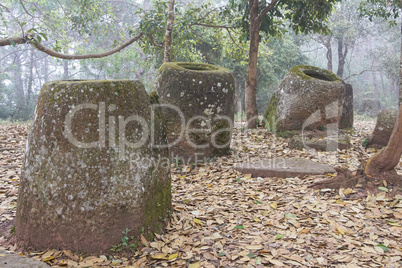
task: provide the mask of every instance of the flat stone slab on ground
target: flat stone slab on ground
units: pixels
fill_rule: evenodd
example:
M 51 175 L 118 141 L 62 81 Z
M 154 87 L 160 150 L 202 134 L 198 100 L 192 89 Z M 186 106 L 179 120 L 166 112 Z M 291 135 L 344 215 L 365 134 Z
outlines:
M 0 267 L 11 268 L 21 268 L 25 267 L 36 268 L 46 268 L 50 267 L 46 264 L 40 261 L 35 260 L 27 257 L 18 255 L 19 254 L 9 252 L 2 250 L 0 250 Z
M 309 175 L 322 175 L 328 173 L 336 173 L 335 169 L 331 166 L 326 164 L 320 163 L 315 162 L 307 159 L 299 158 L 275 158 L 271 159 L 267 159 L 257 163 L 247 163 L 235 164 L 234 169 L 244 174 L 250 174 L 254 177 L 279 177 L 283 178 L 292 177 L 301 177 Z

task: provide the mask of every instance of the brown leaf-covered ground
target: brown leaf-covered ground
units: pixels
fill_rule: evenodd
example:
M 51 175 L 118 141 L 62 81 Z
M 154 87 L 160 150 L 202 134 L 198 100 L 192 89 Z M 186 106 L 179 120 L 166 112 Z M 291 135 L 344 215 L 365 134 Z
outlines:
M 391 197 L 385 192 L 356 200 L 356 189 L 333 190 L 329 189 L 315 190 L 307 187 L 329 176 L 310 176 L 303 178 L 252 178 L 234 171 L 231 166 L 236 163 L 282 156 L 301 157 L 355 170 L 374 153 L 374 149 L 363 149 L 360 141 L 374 129 L 374 121 L 358 121 L 355 125 L 355 131 L 351 134 L 352 148 L 345 151 L 328 153 L 324 152 L 290 150 L 287 145 L 288 140 L 276 137 L 262 129 L 245 132 L 238 123 L 232 142 L 233 152 L 231 156 L 214 159 L 209 163 L 196 166 L 172 166 L 173 215 L 165 233 L 157 235 L 154 241 L 143 240 L 144 247 L 127 258 L 112 255 L 92 256 L 80 256 L 67 250 L 59 251 L 52 249 L 41 252 L 23 252 L 27 256 L 44 261 L 53 266 L 84 267 L 265 267 L 273 266 L 302 267 L 402 267 L 402 195 Z M 16 250 L 12 237 L 17 196 L 18 183 L 28 125 L 0 125 L 0 246 L 12 251 Z M 400 164 L 397 171 L 402 175 L 402 168 Z

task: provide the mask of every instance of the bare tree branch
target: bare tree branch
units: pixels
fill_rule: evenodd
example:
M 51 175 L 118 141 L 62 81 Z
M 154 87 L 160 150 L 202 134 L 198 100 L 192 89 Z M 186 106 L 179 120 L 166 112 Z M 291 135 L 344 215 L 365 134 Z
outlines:
M 343 80 L 347 80 L 351 78 L 352 77 L 361 75 L 366 72 L 371 72 L 369 71 L 373 72 L 371 71 L 377 71 L 375 68 L 371 67 L 371 68 L 364 70 L 357 74 L 353 74 L 343 79 Z
M 230 29 L 228 29 L 226 28 L 227 33 L 228 31 L 229 36 L 232 41 L 241 51 L 246 52 L 246 50 L 240 46 L 240 45 L 236 43 L 231 34 Z
M 150 40 L 153 45 L 160 48 L 163 48 L 163 45 L 161 44 L 156 43 L 152 35 L 151 34 L 147 34 L 147 36 Z
M 27 41 L 26 37 L 11 37 L 13 38 L 0 39 L 0 46 L 7 46 L 19 44 L 23 44 L 27 43 Z
M 231 29 L 235 27 L 226 26 L 218 25 L 214 25 L 199 23 L 193 23 L 189 25 L 190 27 L 195 25 L 200 26 L 214 28 L 216 28 Z
M 261 22 L 264 16 L 281 0 L 272 0 L 270 4 L 261 11 L 257 18 L 257 21 L 260 22 Z
M 317 48 L 309 50 L 303 51 L 299 51 L 303 54 L 304 53 L 308 53 L 316 51 L 323 49 L 323 47 L 317 47 Z
M 0 3 L 0 7 L 1 7 L 7 11 L 8 12 L 10 12 L 9 8 Z
M 32 41 L 32 45 L 36 47 L 39 50 L 51 56 L 63 59 L 70 60 L 82 59 L 97 58 L 107 57 L 108 56 L 118 52 L 130 45 L 139 40 L 143 35 L 142 32 L 134 37 L 125 42 L 121 45 L 115 48 L 103 53 L 84 54 L 82 55 L 70 55 L 57 52 L 49 48 L 34 40 Z
M 23 0 L 19 0 L 20 3 L 25 12 L 30 16 L 34 18 L 39 18 L 35 16 L 30 13 L 26 8 L 23 2 Z
M 142 32 L 134 37 L 125 42 L 119 46 L 106 52 L 100 53 L 87 54 L 77 55 L 70 55 L 57 52 L 51 49 L 36 41 L 35 39 L 27 37 L 17 37 L 4 39 L 0 39 L 0 46 L 6 46 L 16 44 L 21 44 L 30 43 L 39 50 L 51 56 L 58 58 L 69 60 L 83 59 L 96 58 L 100 58 L 108 56 L 118 52 L 130 45 L 139 40 L 143 36 Z

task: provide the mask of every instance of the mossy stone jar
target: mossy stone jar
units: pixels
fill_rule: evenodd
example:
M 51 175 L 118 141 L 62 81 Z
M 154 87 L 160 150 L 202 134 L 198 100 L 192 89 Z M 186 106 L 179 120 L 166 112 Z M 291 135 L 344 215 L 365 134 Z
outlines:
M 326 128 L 329 124 L 334 125 L 339 125 L 342 114 L 345 98 L 346 84 L 340 77 L 330 71 L 312 66 L 304 65 L 299 65 L 290 69 L 281 82 L 269 103 L 264 115 L 265 122 L 269 129 L 273 131 L 287 131 L 307 129 Z
M 210 157 L 224 155 L 229 152 L 234 120 L 234 94 L 235 90 L 233 73 L 227 69 L 213 65 L 201 63 L 174 62 L 176 63 L 164 63 L 159 69 L 155 80 L 153 89 L 157 91 L 167 125 L 167 133 L 171 158 L 187 163 L 192 162 L 206 162 Z
M 129 243 L 138 243 L 141 234 L 151 240 L 154 233 L 161 233 L 171 209 L 171 191 L 170 162 L 168 156 L 166 132 L 163 115 L 152 109 L 150 98 L 140 82 L 127 80 L 94 81 L 58 81 L 46 83 L 41 89 L 31 129 L 27 141 L 18 197 L 16 221 L 16 236 L 18 244 L 25 248 L 42 250 L 48 248 L 66 249 L 88 253 L 108 252 L 112 246 L 121 244 L 122 232 L 128 230 Z

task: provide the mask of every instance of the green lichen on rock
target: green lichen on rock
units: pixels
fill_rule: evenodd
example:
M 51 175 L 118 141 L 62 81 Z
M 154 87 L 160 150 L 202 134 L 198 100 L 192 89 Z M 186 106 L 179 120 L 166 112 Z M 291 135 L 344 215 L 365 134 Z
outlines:
M 171 201 L 171 189 L 170 184 L 168 185 L 160 183 L 157 183 L 154 188 L 153 197 L 151 201 L 149 201 L 145 204 L 144 224 L 147 228 L 143 230 L 145 230 L 144 236 L 149 240 L 153 239 L 155 233 L 162 234 L 170 216 L 172 210 Z
M 153 104 L 159 104 L 159 97 L 157 92 L 155 91 L 151 91 L 149 94 L 150 99 L 150 103 Z
M 277 111 L 276 111 L 279 99 L 278 98 L 275 94 L 271 97 L 271 98 L 270 102 L 267 107 L 264 114 L 265 123 L 265 127 L 270 131 L 275 131 L 277 128 L 276 124 L 277 118 Z
M 299 65 L 292 67 L 289 71 L 290 74 L 299 76 L 300 77 L 305 80 L 316 79 L 329 81 L 333 81 L 342 80 L 342 78 L 330 71 L 313 66 L 307 65 Z
M 42 249 L 59 247 L 89 253 L 107 252 L 112 246 L 120 243 L 122 230 L 130 229 L 135 241 L 139 241 L 142 230 L 147 228 L 152 232 L 161 232 L 163 227 L 156 219 L 160 217 L 166 218 L 166 211 L 171 207 L 170 184 L 170 166 L 165 125 L 162 113 L 158 109 L 152 110 L 150 98 L 141 82 L 128 80 L 107 80 L 103 81 L 58 81 L 46 83 L 40 93 L 31 131 L 28 137 L 24 163 L 21 176 L 16 219 L 16 238 L 22 247 Z M 154 209 L 154 204 L 160 204 L 159 209 Z

